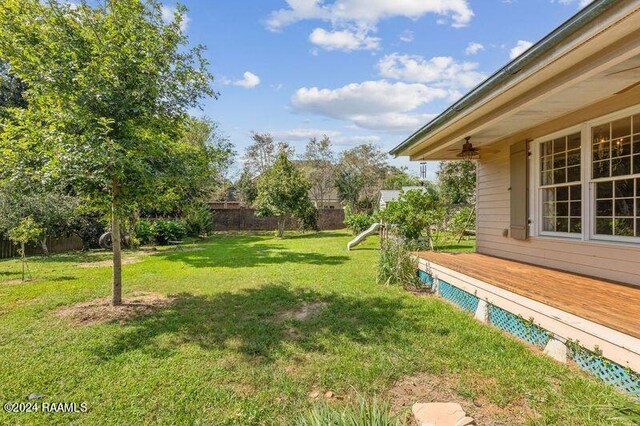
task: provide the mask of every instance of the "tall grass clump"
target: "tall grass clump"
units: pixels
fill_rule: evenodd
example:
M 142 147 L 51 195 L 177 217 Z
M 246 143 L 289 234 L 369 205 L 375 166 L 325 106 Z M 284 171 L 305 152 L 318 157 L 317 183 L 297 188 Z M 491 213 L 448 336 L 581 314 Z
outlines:
M 377 399 L 368 400 L 360 397 L 358 403 L 340 407 L 334 406 L 324 403 L 316 406 L 306 412 L 300 417 L 296 423 L 297 426 L 399 426 L 407 424 L 391 414 L 389 404 Z

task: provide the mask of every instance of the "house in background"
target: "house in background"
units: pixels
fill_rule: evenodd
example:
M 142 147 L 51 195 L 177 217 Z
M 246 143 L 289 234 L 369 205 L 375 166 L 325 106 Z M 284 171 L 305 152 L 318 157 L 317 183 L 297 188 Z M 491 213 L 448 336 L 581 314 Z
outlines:
M 640 351 L 640 1 L 596 0 L 496 73 L 394 149 L 391 154 L 407 156 L 416 161 L 473 159 L 477 161 L 477 253 L 461 254 L 419 253 L 421 277 L 441 295 L 475 314 L 477 318 L 528 340 L 559 360 L 570 359 L 624 391 L 640 396 Z
M 389 202 L 397 201 L 401 194 L 406 191 L 418 189 L 418 190 L 422 190 L 426 189 L 422 186 L 405 186 L 400 190 L 381 190 L 379 200 L 379 209 L 384 210 Z

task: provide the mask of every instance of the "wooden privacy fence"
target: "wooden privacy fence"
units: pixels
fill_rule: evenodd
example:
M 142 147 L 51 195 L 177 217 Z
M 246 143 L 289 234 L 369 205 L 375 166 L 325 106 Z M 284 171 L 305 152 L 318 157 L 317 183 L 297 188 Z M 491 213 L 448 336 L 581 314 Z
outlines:
M 73 236 L 58 238 L 47 237 L 47 246 L 50 253 L 59 253 L 63 252 L 83 249 L 83 241 L 77 236 L 73 235 Z M 18 257 L 18 246 L 14 245 L 11 241 L 4 239 L 0 239 L 0 259 L 5 258 Z M 31 244 L 26 247 L 27 255 L 36 255 L 44 253 L 40 244 Z

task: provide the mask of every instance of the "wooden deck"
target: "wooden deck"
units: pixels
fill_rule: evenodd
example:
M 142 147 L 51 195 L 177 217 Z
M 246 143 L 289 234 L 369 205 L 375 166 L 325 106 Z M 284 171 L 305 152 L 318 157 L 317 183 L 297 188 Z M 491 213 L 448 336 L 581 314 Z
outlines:
M 446 253 L 420 252 L 415 255 L 425 260 L 487 283 L 622 332 L 633 337 L 640 338 L 640 287 L 633 286 L 523 263 L 475 253 Z

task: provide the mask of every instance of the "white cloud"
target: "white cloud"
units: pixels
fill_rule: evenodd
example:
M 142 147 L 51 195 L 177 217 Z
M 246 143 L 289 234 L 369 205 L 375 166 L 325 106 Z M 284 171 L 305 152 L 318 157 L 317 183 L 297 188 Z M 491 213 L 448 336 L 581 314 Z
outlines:
M 256 75 L 248 71 L 243 74 L 243 79 L 232 82 L 232 84 L 238 86 L 243 87 L 248 89 L 256 87 L 260 84 L 260 78 Z
M 593 0 L 577 0 L 579 1 L 573 0 L 556 0 L 561 4 L 570 5 L 576 3 L 577 3 L 577 7 L 581 9 L 585 7 L 589 4 L 593 2 Z M 554 2 L 554 0 L 550 1 Z
M 312 43 L 326 50 L 340 50 L 344 51 L 361 50 L 368 50 L 379 49 L 380 38 L 368 36 L 365 31 L 353 31 L 345 30 L 327 31 L 321 28 L 315 28 L 310 35 L 309 39 Z
M 396 53 L 384 56 L 377 64 L 381 77 L 419 83 L 429 83 L 433 87 L 446 90 L 449 100 L 458 99 L 461 95 L 461 91 L 465 91 L 474 87 L 486 78 L 485 74 L 477 71 L 478 64 L 470 62 L 457 62 L 453 57 L 434 57 L 428 60 L 420 56 L 414 55 L 403 55 Z
M 485 48 L 482 44 L 475 42 L 470 42 L 466 48 L 465 50 L 465 54 L 468 55 L 474 55 L 481 51 L 485 49 Z
M 376 144 L 380 142 L 381 138 L 376 135 L 367 135 L 363 136 L 359 135 L 357 136 L 341 136 L 332 138 L 332 142 L 333 142 L 337 145 L 357 145 L 369 143 L 373 143 Z
M 161 8 L 161 18 L 164 22 L 168 24 L 174 21 L 176 13 L 176 7 L 169 6 L 163 5 Z M 183 14 L 181 23 L 180 28 L 183 33 L 186 31 L 191 20 L 186 14 Z
M 283 140 L 288 141 L 304 141 L 308 140 L 313 137 L 320 138 L 325 135 L 331 138 L 335 137 L 341 134 L 341 132 L 333 130 L 310 129 L 304 128 L 296 129 L 274 131 L 270 132 L 274 138 Z
M 288 8 L 272 12 L 267 21 L 267 29 L 278 30 L 290 24 L 304 20 L 317 19 L 339 24 L 355 25 L 361 28 L 375 26 L 380 20 L 395 17 L 404 17 L 412 19 L 417 19 L 430 13 L 450 18 L 452 27 L 465 27 L 471 20 L 474 14 L 469 5 L 467 0 L 400 0 L 336 0 L 331 3 L 326 3 L 322 0 L 287 0 Z
M 400 40 L 406 43 L 409 43 L 413 41 L 414 39 L 414 32 L 409 30 L 406 30 L 402 32 L 398 37 Z
M 510 51 L 510 59 L 514 59 L 519 56 L 527 50 L 533 45 L 533 43 L 525 40 L 518 40 L 515 47 L 513 47 Z
M 429 115 L 416 113 L 416 109 L 437 99 L 445 99 L 450 95 L 446 90 L 416 83 L 410 84 L 401 82 L 391 83 L 385 80 L 354 83 L 335 89 L 322 89 L 315 87 L 298 89 L 292 98 L 292 106 L 299 111 L 312 113 L 340 120 L 350 121 L 360 128 L 380 130 L 405 131 L 414 129 L 428 119 Z

